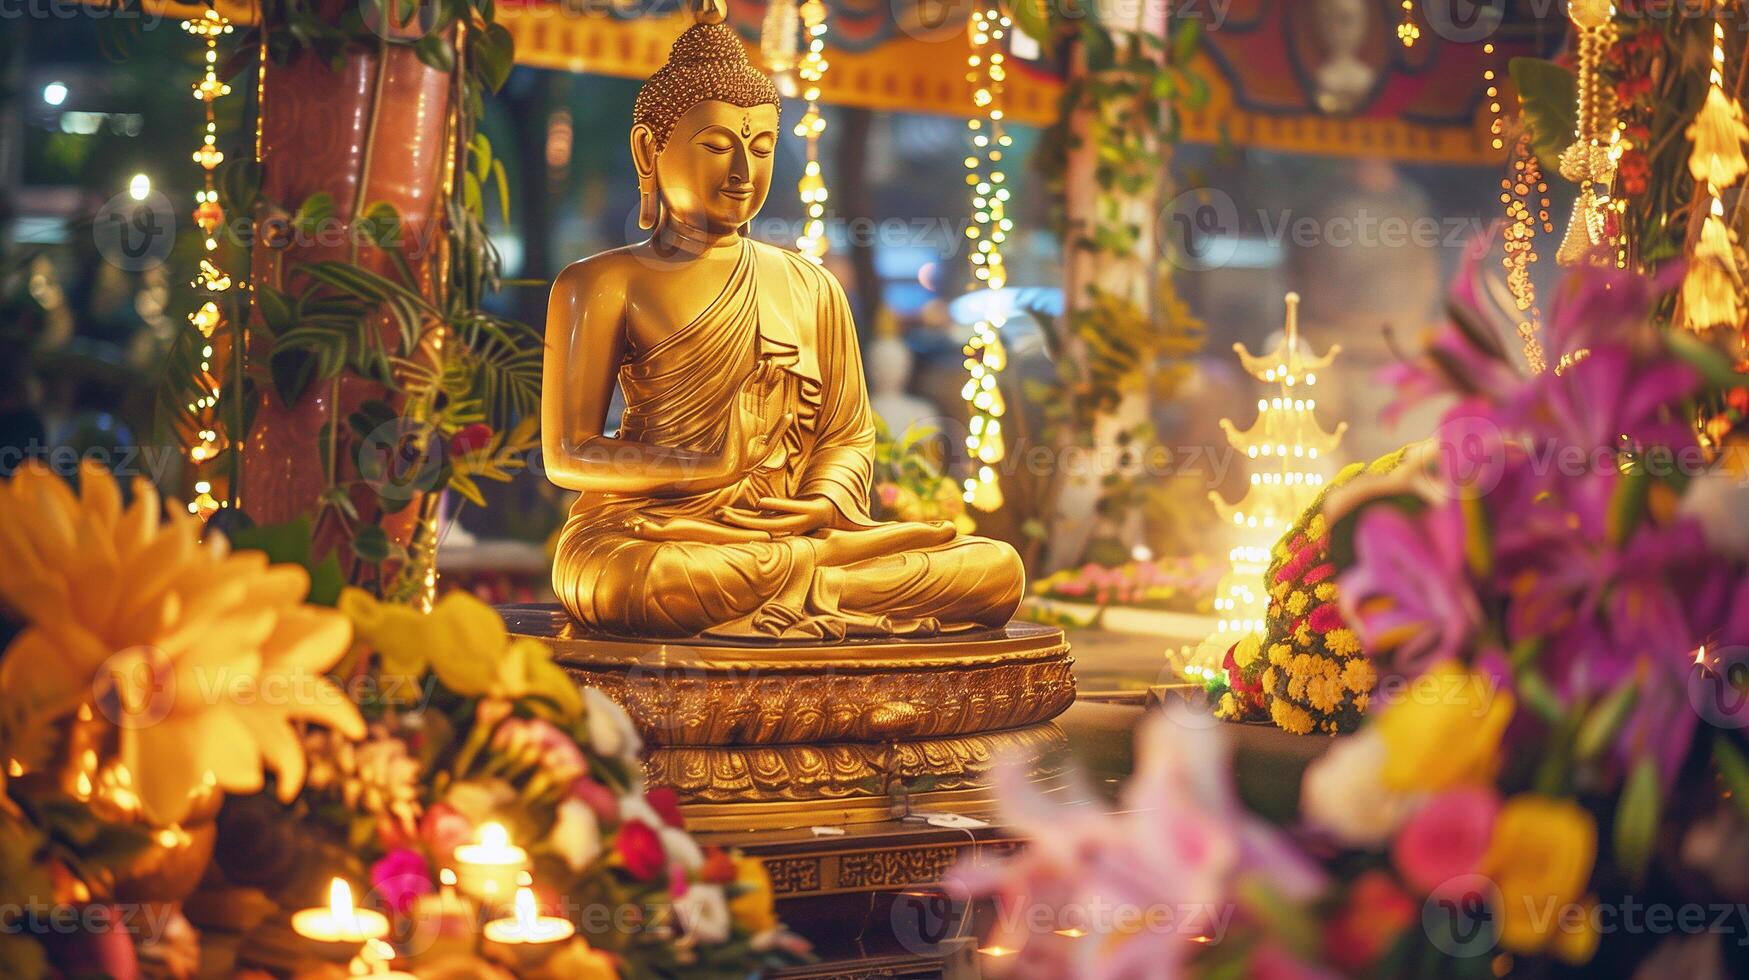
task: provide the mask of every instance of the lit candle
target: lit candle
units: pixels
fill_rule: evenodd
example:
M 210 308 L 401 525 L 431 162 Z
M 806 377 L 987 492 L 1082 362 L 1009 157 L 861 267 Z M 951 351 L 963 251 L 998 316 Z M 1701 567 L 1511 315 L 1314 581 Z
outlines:
M 463 893 L 486 903 L 496 902 L 513 893 L 528 862 L 527 851 L 509 843 L 507 832 L 501 823 L 489 822 L 480 827 L 478 843 L 457 846 L 454 852 L 458 875 L 458 886 Z
M 332 880 L 328 906 L 309 908 L 295 912 L 290 923 L 296 933 L 316 946 L 325 957 L 343 962 L 353 957 L 368 941 L 386 936 L 390 928 L 386 916 L 373 910 L 354 908 L 350 885 L 343 879 L 337 877 Z
M 528 887 L 520 887 L 515 894 L 512 916 L 486 922 L 483 933 L 486 951 L 507 965 L 525 967 L 535 966 L 543 962 L 574 936 L 576 927 L 566 918 L 539 914 L 533 893 Z
M 411 932 L 406 944 L 408 955 L 416 959 L 434 958 L 451 953 L 475 953 L 478 924 L 471 906 L 457 894 L 457 875 L 448 867 L 439 871 L 441 885 L 438 893 L 419 896 L 410 910 Z

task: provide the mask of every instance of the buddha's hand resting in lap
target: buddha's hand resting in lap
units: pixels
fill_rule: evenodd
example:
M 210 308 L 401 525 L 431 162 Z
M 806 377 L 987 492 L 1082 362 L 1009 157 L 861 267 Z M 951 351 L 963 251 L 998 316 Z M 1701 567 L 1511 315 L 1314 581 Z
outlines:
M 839 522 L 839 514 L 835 505 L 825 497 L 788 498 L 784 497 L 762 497 L 757 500 L 758 511 L 732 507 L 723 508 L 721 518 L 728 524 L 747 529 L 767 532 L 774 537 L 804 535 L 814 531 L 835 527 Z
M 793 413 L 787 411 L 771 421 L 769 409 L 772 397 L 782 377 L 782 369 L 762 361 L 743 384 L 730 415 L 724 446 L 717 458 L 716 472 L 728 482 L 733 482 L 763 462 L 782 441 L 795 418 Z

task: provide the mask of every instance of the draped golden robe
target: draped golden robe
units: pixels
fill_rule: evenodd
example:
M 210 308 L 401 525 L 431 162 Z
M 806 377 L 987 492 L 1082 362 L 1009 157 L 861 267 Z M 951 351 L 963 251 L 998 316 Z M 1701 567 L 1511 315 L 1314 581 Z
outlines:
M 723 291 L 695 320 L 646 350 L 629 350 L 618 374 L 625 401 L 620 438 L 703 453 L 720 452 L 744 382 L 763 363 L 782 370 L 769 406 L 772 419 L 793 412 L 796 420 L 766 459 L 736 483 L 714 491 L 677 498 L 584 492 L 575 503 L 560 538 L 554 565 L 554 589 L 569 612 L 587 628 L 634 637 L 759 636 L 835 639 L 850 635 L 923 634 L 1006 624 L 1021 601 L 1025 576 L 1017 553 L 1005 543 L 957 534 L 949 523 L 876 523 L 869 511 L 874 429 L 852 317 L 837 281 L 799 256 L 767 245 L 747 241 Z M 842 517 L 841 527 L 759 541 L 720 543 L 698 540 L 698 522 L 723 526 L 723 507 L 757 510 L 759 497 L 827 497 Z

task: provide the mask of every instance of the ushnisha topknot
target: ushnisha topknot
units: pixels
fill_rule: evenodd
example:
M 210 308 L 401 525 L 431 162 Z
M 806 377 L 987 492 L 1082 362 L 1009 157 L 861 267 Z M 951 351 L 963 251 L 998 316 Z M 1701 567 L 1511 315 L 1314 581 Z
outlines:
M 640 90 L 633 107 L 633 123 L 648 126 L 654 134 L 658 151 L 665 147 L 676 121 L 693 106 L 707 100 L 720 100 L 746 109 L 769 103 L 781 110 L 780 96 L 770 78 L 750 65 L 741 38 L 723 22 L 726 12 L 721 0 L 695 0 L 692 6 L 694 22 L 674 43 L 667 63 L 648 79 Z

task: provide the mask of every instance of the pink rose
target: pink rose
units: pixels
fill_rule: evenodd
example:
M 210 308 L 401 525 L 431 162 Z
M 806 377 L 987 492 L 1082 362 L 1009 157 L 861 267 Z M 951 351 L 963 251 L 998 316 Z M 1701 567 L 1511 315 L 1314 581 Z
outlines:
M 1499 797 L 1491 788 L 1466 787 L 1449 791 L 1434 797 L 1412 814 L 1399 833 L 1392 848 L 1394 862 L 1407 883 L 1424 894 L 1432 894 L 1438 887 L 1452 878 L 1477 872 L 1490 842 L 1494 822 L 1500 807 Z
M 618 799 L 611 789 L 591 777 L 584 776 L 577 779 L 571 787 L 571 794 L 589 807 L 593 811 L 600 826 L 607 827 L 617 824 L 620 820 L 619 803 Z
M 468 819 L 448 803 L 438 802 L 427 808 L 420 823 L 419 835 L 433 856 L 441 863 L 449 863 L 455 847 L 472 841 L 474 837 L 474 827 Z
M 416 851 L 404 848 L 391 851 L 371 867 L 370 874 L 375 893 L 398 914 L 405 914 L 419 896 L 429 894 L 434 890 L 425 858 Z

